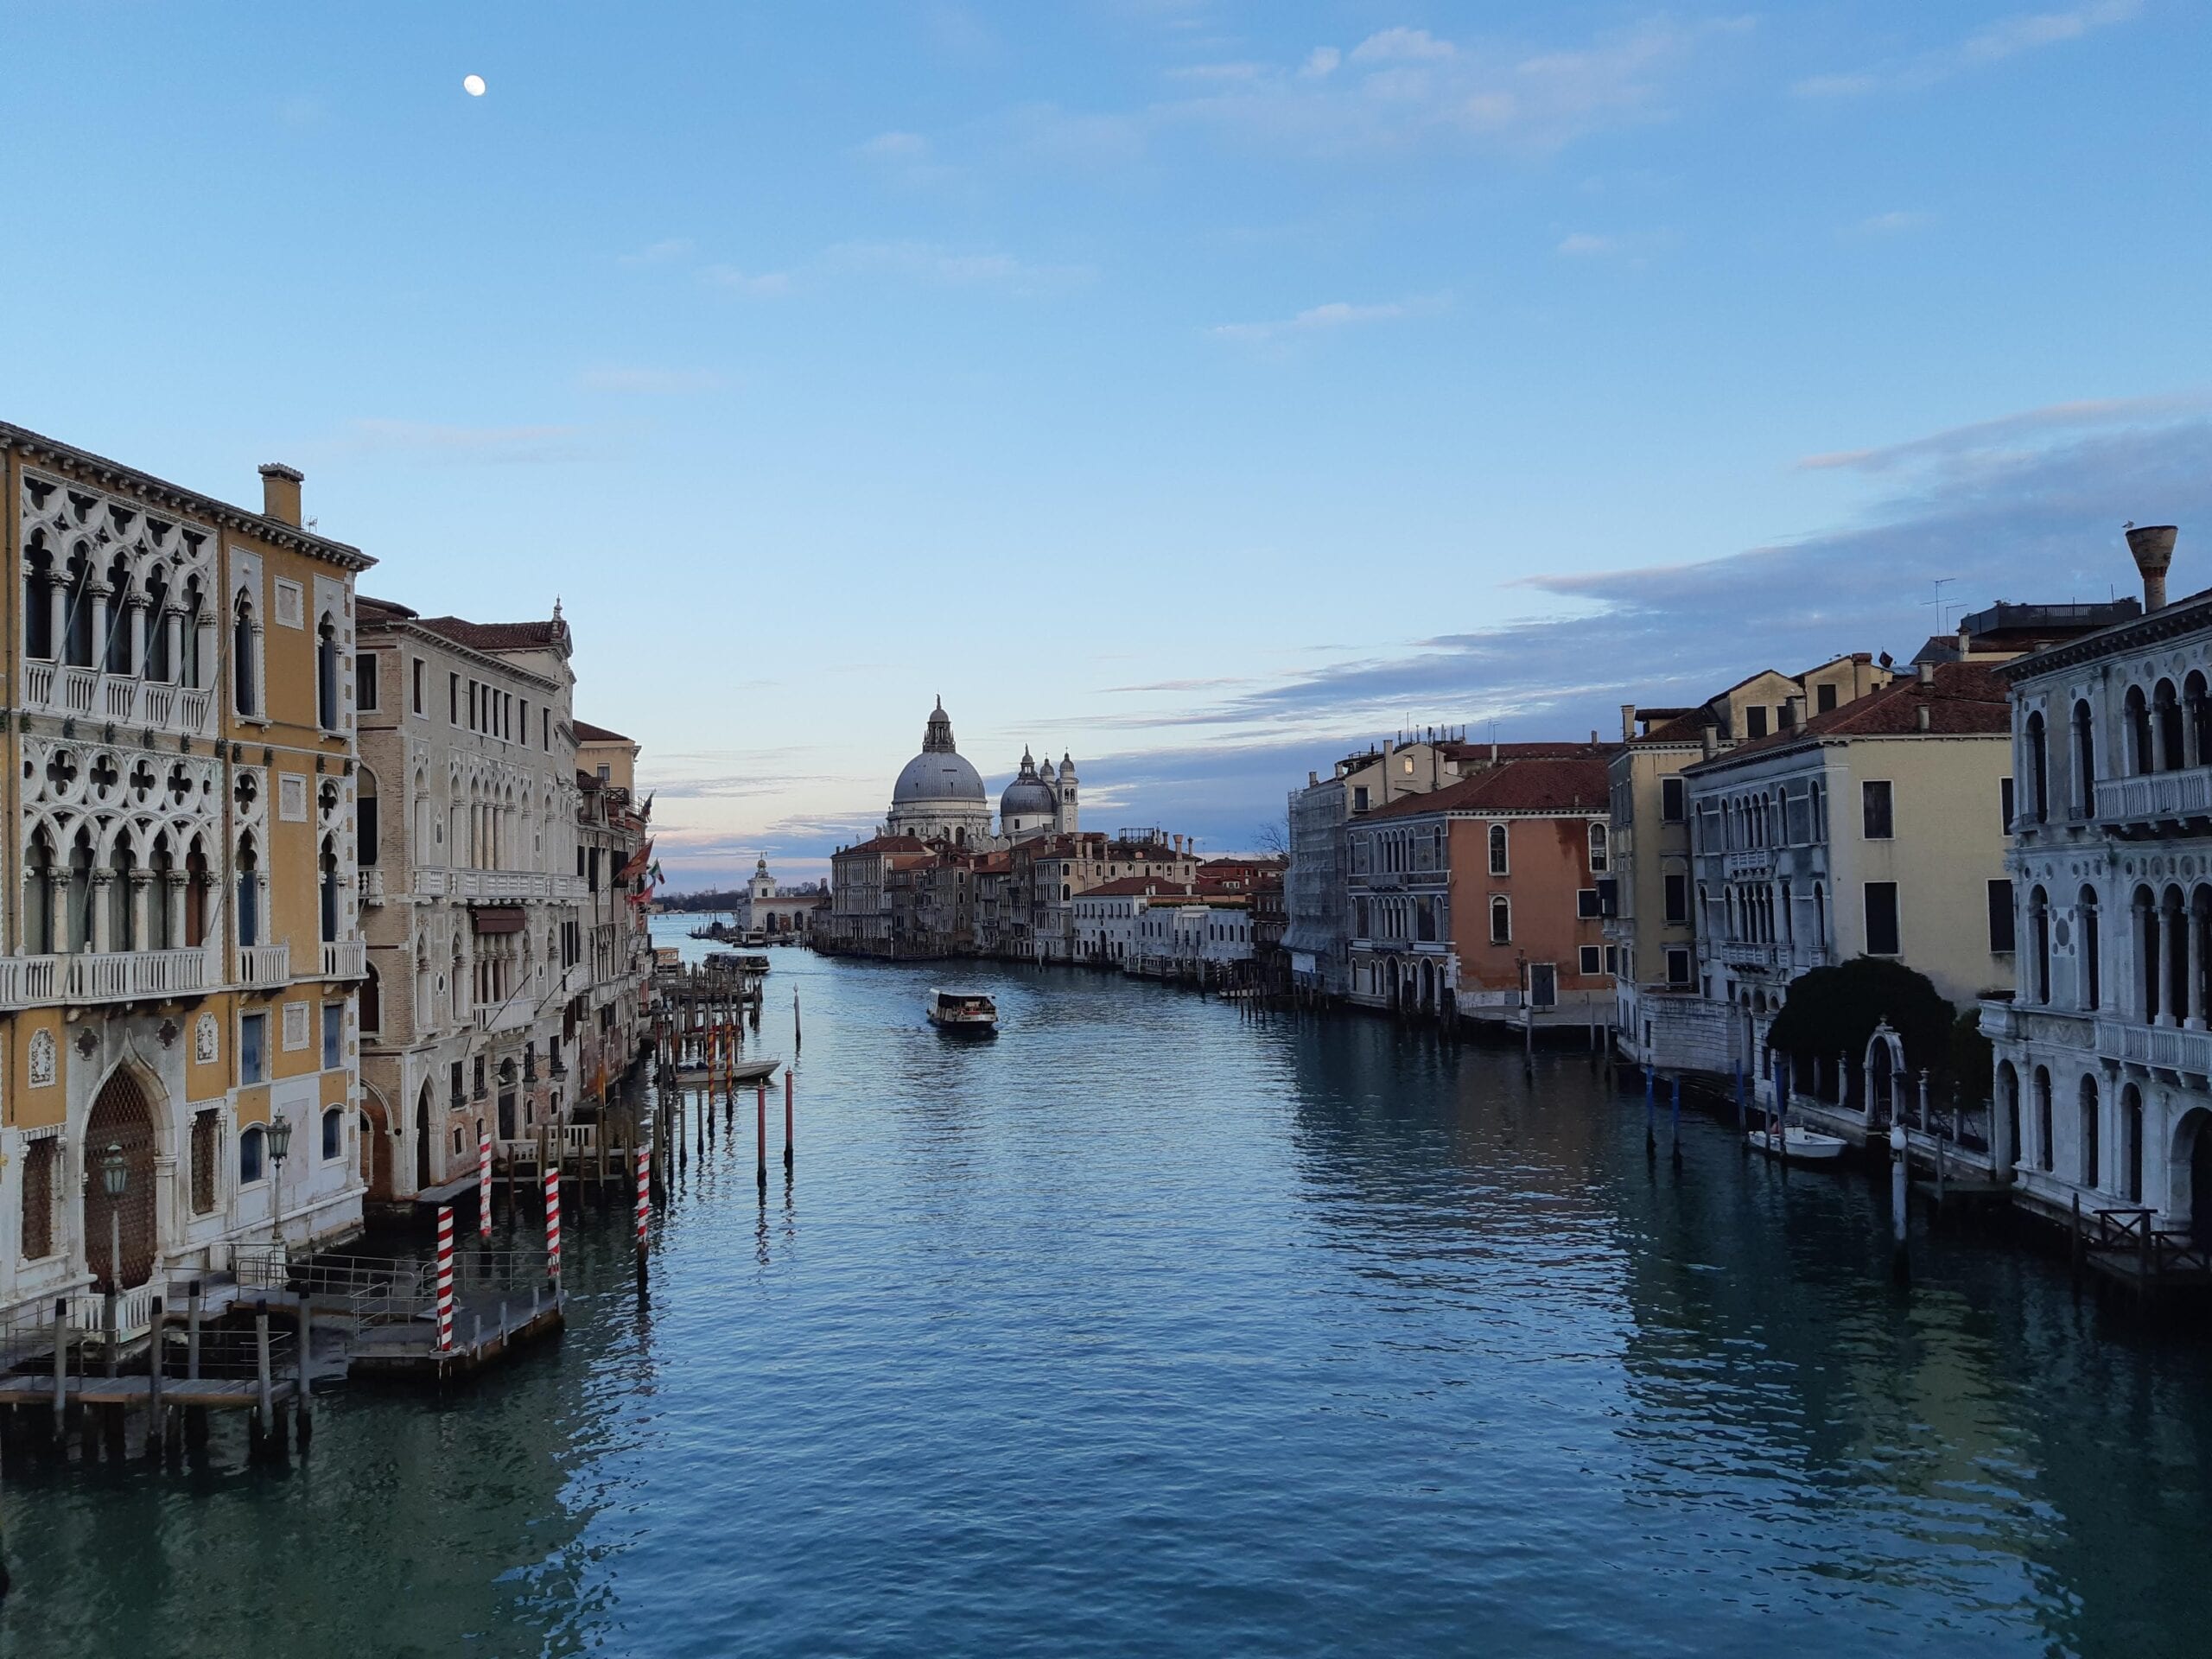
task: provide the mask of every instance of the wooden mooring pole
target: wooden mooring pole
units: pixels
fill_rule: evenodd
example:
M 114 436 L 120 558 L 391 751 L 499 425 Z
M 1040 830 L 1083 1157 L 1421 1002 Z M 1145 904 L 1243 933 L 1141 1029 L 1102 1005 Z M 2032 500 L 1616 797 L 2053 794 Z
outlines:
M 784 1153 L 784 1162 L 787 1172 L 792 1168 L 794 1159 L 794 1083 L 792 1071 L 787 1067 L 785 1072 L 785 1113 Z

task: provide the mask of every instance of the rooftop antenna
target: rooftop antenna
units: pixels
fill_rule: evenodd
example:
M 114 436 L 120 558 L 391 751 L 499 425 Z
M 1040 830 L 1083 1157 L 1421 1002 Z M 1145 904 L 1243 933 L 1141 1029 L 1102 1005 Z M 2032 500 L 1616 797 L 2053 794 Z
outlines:
M 1934 596 L 1931 601 L 1923 602 L 1933 606 L 1936 613 L 1937 630 L 1938 634 L 1953 631 L 1948 625 L 1947 612 L 1949 605 L 1957 601 L 1947 601 L 1942 593 L 1942 588 L 1957 579 L 1948 576 L 1933 579 Z

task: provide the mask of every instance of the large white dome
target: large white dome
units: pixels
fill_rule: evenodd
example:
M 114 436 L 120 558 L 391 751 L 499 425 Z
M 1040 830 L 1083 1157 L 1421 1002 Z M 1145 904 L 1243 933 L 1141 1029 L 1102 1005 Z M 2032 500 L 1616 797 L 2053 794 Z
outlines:
M 957 752 L 944 751 L 918 753 L 904 766 L 894 785 L 893 807 L 924 805 L 938 803 L 982 804 L 988 800 L 985 785 L 976 768 Z

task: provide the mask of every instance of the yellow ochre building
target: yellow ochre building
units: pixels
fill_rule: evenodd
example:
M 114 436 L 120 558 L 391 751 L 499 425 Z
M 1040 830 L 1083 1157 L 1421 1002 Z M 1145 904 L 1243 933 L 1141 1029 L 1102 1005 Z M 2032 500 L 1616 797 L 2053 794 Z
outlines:
M 365 970 L 356 871 L 355 577 L 373 561 L 302 524 L 299 472 L 264 466 L 259 512 L 219 501 L 13 426 L 0 424 L 5 499 L 5 741 L 4 954 L 0 954 L 0 1320 L 47 1320 L 64 1297 L 76 1319 L 117 1287 L 127 1331 L 173 1277 L 227 1268 L 234 1245 L 325 1243 L 359 1229 L 365 1191 L 356 994 Z

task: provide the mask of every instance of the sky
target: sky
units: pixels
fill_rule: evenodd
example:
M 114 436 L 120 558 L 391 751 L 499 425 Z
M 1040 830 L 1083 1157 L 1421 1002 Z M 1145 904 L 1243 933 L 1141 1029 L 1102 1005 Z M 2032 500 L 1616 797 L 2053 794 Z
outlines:
M 2212 154 L 2202 94 L 2212 12 L 2196 0 L 1736 6 L 1287 0 L 320 6 L 0 3 L 0 416 L 211 494 L 253 505 L 261 461 L 298 465 L 320 529 L 376 556 L 365 593 L 487 620 L 565 613 L 575 633 L 579 714 L 639 740 L 664 868 L 678 890 L 771 867 L 799 880 L 878 823 L 936 696 L 995 794 L 1028 747 L 1078 760 L 1087 828 L 1160 824 L 1221 853 L 1262 845 L 1306 773 L 1398 728 L 1448 723 L 1511 738 L 1616 733 L 1620 702 L 1671 703 L 1852 649 L 1910 653 L 1962 607 L 2129 591 L 2122 521 L 2180 523 L 2176 592 L 2212 586 Z

